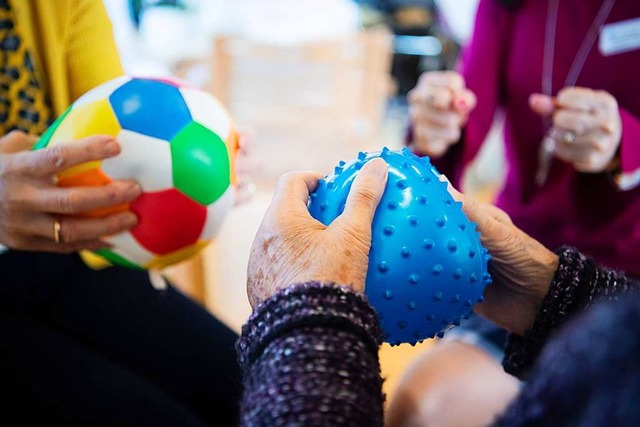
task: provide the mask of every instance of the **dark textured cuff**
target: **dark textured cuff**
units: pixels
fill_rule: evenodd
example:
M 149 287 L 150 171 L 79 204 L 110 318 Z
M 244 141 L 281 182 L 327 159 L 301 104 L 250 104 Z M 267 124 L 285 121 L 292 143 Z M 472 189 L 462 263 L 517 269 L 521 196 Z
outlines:
M 512 334 L 509 338 L 505 352 L 503 365 L 506 372 L 519 377 L 524 377 L 551 336 L 574 316 L 584 310 L 597 300 L 612 300 L 632 287 L 629 280 L 622 274 L 609 269 L 596 267 L 592 259 L 583 255 L 575 249 L 567 247 L 563 247 L 556 251 L 559 256 L 559 267 L 534 322 L 533 328 L 522 337 Z
M 242 370 L 246 370 L 273 340 L 296 329 L 306 327 L 332 327 L 355 334 L 361 337 L 371 351 L 377 354 L 378 348 L 382 341 L 382 335 L 377 315 L 364 296 L 354 292 L 349 288 L 315 282 L 290 286 L 273 296 L 259 306 L 243 327 L 241 337 L 236 345 Z

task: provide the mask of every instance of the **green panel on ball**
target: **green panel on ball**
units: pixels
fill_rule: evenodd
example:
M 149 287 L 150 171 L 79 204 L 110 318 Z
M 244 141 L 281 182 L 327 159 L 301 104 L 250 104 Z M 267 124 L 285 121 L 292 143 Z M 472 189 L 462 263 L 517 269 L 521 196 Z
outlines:
M 131 262 L 119 255 L 109 250 L 101 250 L 95 251 L 95 255 L 96 254 L 102 257 L 110 263 L 114 265 L 117 265 L 134 269 L 143 270 L 143 268 Z
M 72 109 L 73 105 L 65 110 L 54 122 L 43 134 L 37 142 L 32 149 L 35 150 L 41 149 L 47 146 L 50 140 L 57 129 L 62 122 Z
M 180 131 L 171 141 L 173 178 L 174 186 L 189 197 L 204 205 L 209 205 L 218 199 L 230 185 L 230 160 L 226 145 L 220 137 L 210 130 L 197 122 L 191 122 Z

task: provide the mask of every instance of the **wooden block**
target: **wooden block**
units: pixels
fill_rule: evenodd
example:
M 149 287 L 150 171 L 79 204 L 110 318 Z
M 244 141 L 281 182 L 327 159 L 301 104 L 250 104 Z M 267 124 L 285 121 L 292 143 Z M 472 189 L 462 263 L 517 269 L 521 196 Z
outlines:
M 190 259 L 165 269 L 163 273 L 171 283 L 184 293 L 199 303 L 204 304 L 206 300 L 206 289 L 204 277 L 202 256 L 198 255 Z

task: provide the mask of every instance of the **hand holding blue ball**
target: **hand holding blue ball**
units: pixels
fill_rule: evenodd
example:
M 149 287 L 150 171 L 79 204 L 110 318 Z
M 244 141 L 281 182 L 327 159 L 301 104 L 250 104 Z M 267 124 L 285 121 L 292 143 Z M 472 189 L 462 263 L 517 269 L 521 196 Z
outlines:
M 382 158 L 388 164 L 389 174 L 386 188 L 375 215 L 372 227 L 372 241 L 365 293 L 380 318 L 386 341 L 393 345 L 418 342 L 436 336 L 442 336 L 445 330 L 469 315 L 476 303 L 482 301 L 483 290 L 491 281 L 487 264 L 490 257 L 481 244 L 475 224 L 471 223 L 463 212 L 461 203 L 455 201 L 447 190 L 447 183 L 430 163 L 427 157 L 419 158 L 406 149 L 399 153 L 385 149 L 380 152 L 360 153 L 356 159 L 348 163 L 341 162 L 335 169 L 335 173 L 321 181 L 310 198 L 309 211 L 314 218 L 327 225 L 342 213 L 353 180 L 364 164 L 374 158 Z

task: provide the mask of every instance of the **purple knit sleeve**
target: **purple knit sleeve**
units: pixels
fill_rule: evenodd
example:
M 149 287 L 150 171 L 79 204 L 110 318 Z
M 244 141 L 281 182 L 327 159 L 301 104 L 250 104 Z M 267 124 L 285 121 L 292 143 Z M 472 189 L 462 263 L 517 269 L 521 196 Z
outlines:
M 522 378 L 527 373 L 552 335 L 571 319 L 598 301 L 615 300 L 627 292 L 640 290 L 640 283 L 630 279 L 623 274 L 603 267 L 597 267 L 593 261 L 573 248 L 563 247 L 558 250 L 559 260 L 559 266 L 553 281 L 534 322 L 533 328 L 523 337 L 510 335 L 505 352 L 504 367 L 507 372 Z
M 376 314 L 363 297 L 348 289 L 329 284 L 309 283 L 289 287 L 262 303 L 244 326 L 237 347 L 240 364 L 244 374 L 244 393 L 241 408 L 242 426 L 304 425 L 309 426 L 383 426 L 383 397 L 377 346 L 381 343 L 381 332 Z

